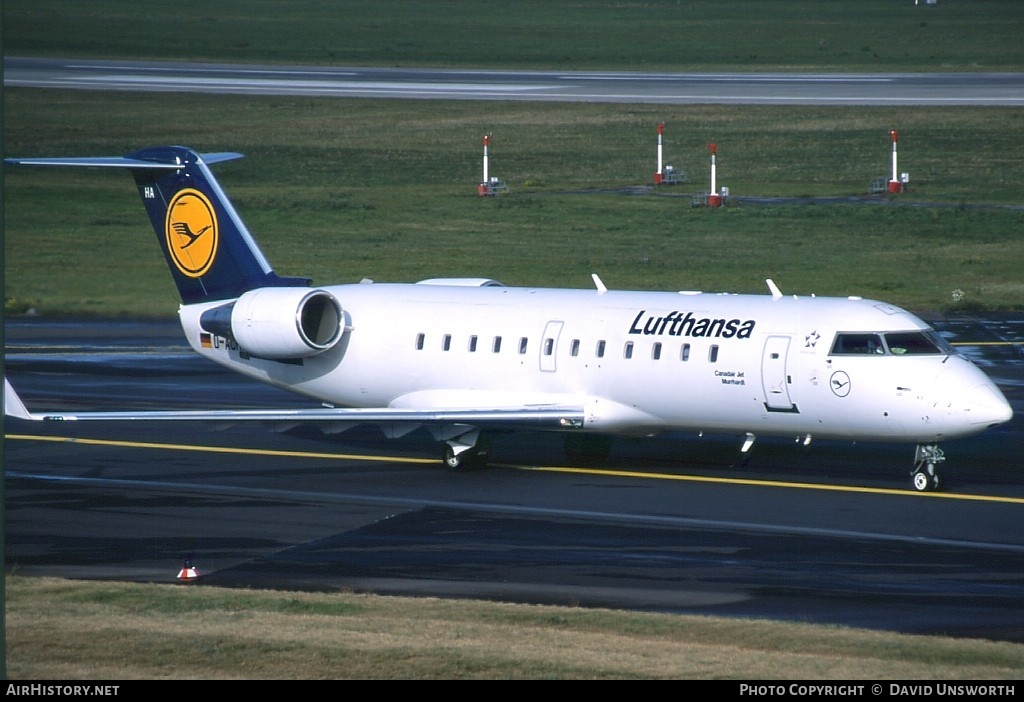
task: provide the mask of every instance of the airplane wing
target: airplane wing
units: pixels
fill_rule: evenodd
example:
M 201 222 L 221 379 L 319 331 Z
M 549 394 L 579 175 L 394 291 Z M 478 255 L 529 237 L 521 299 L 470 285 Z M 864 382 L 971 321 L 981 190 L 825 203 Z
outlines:
M 500 426 L 532 426 L 537 428 L 566 429 L 582 427 L 584 420 L 584 407 L 544 403 L 511 407 L 479 408 L 452 407 L 372 408 L 332 408 L 199 410 L 91 411 L 74 413 L 56 412 L 33 413 L 29 411 L 8 380 L 5 377 L 4 408 L 6 416 L 35 421 L 87 421 L 94 420 L 117 421 L 200 421 L 227 424 L 250 422 L 265 422 L 279 424 L 320 423 L 324 425 L 366 423 L 457 424 Z

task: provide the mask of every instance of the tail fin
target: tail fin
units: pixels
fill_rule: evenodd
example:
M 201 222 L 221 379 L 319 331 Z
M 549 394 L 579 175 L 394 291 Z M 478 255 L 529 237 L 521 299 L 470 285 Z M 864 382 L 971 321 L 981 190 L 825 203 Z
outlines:
M 303 278 L 283 278 L 276 275 L 209 169 L 209 164 L 240 158 L 241 154 L 228 152 L 201 154 L 180 145 L 144 149 L 123 157 L 81 158 L 8 158 L 6 162 L 31 165 L 78 166 L 127 168 L 132 174 L 181 297 L 183 304 L 231 299 L 257 287 L 308 286 L 311 281 Z

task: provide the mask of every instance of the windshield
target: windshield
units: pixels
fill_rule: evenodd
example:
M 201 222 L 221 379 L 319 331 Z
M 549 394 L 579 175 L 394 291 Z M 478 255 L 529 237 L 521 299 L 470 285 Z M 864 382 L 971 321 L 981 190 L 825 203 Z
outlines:
M 837 334 L 831 350 L 831 355 L 950 355 L 955 353 L 951 346 L 941 337 L 933 331 L 917 331 L 878 333 L 854 332 L 841 332 Z
M 940 336 L 932 331 L 917 331 L 913 332 L 906 332 L 888 333 L 884 335 L 885 340 L 890 352 L 897 355 L 910 354 L 933 354 L 950 355 L 954 353 L 952 347 Z

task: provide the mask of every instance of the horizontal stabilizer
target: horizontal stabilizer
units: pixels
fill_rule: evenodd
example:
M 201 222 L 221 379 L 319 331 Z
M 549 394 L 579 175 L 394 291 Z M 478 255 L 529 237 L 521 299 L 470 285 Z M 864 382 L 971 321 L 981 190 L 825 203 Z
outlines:
M 38 158 L 4 158 L 5 162 L 13 164 L 53 166 L 146 169 L 178 169 L 184 166 L 179 159 L 144 159 L 129 157 L 83 157 L 59 158 L 36 157 Z M 199 155 L 203 162 L 209 164 L 241 158 L 243 154 L 232 152 L 219 152 Z

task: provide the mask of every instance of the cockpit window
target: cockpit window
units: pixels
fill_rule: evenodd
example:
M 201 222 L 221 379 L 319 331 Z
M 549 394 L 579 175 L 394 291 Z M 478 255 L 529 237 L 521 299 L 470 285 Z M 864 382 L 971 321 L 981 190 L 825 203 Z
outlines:
M 888 333 L 884 335 L 889 350 L 892 354 L 899 355 L 922 354 L 934 354 L 949 355 L 955 352 L 943 338 L 933 332 L 914 331 L 910 332 Z
M 843 332 L 837 334 L 831 350 L 831 355 L 951 355 L 955 353 L 951 346 L 941 337 L 933 331 L 908 331 L 904 332 L 875 333 Z
M 831 351 L 832 355 L 845 355 L 884 354 L 885 350 L 880 335 L 865 333 L 838 333 Z

